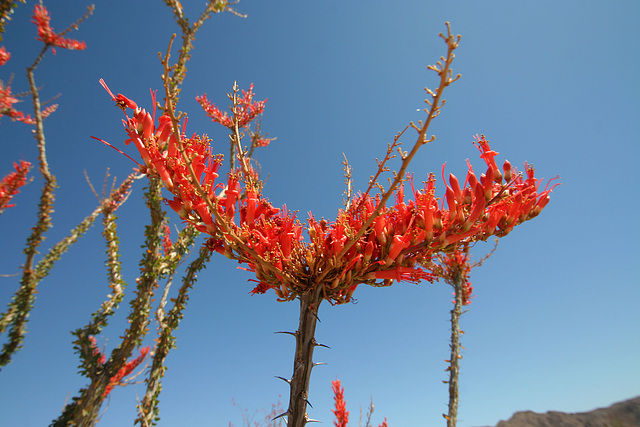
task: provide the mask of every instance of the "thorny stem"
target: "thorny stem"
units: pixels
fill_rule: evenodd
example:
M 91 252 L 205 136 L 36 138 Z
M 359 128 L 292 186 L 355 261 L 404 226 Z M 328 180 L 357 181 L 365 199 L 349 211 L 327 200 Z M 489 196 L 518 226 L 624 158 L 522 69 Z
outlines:
M 143 248 L 146 248 L 140 264 L 141 268 L 140 276 L 137 280 L 136 296 L 131 302 L 131 311 L 128 317 L 129 328 L 123 334 L 123 341 L 113 351 L 98 373 L 94 375 L 91 382 L 87 387 L 80 390 L 79 395 L 73 399 L 73 403 L 66 406 L 60 417 L 52 422 L 51 426 L 58 427 L 70 425 L 86 427 L 94 426 L 98 421 L 99 412 L 105 397 L 105 391 L 110 381 L 126 363 L 135 348 L 139 346 L 147 333 L 153 296 L 158 285 L 160 260 L 160 249 L 162 245 L 162 233 L 164 221 L 164 213 L 161 208 L 162 197 L 161 192 L 162 187 L 158 179 L 152 178 L 149 182 L 149 187 L 145 195 L 151 218 L 150 225 L 146 226 L 145 232 L 146 238 Z M 88 338 L 88 332 L 95 329 L 94 324 L 90 323 L 84 329 L 76 332 L 79 338 L 78 342 Z
M 395 157 L 393 153 L 396 147 L 398 147 L 402 144 L 398 140 L 411 125 L 406 125 L 404 129 L 397 134 L 394 138 L 393 143 L 389 144 L 385 156 L 381 162 L 376 159 L 378 164 L 378 168 L 375 175 L 370 178 L 369 184 L 367 190 L 362 194 L 368 195 L 374 187 L 380 188 L 384 191 L 378 181 L 379 178 L 382 173 L 387 171 L 390 169 L 386 166 L 386 162 Z
M 16 293 L 7 312 L 3 313 L 0 323 L 0 333 L 4 332 L 8 325 L 12 325 L 8 335 L 10 339 L 4 345 L 0 354 L 0 369 L 11 362 L 12 355 L 21 348 L 24 337 L 27 331 L 26 326 L 29 314 L 33 307 L 36 297 L 36 289 L 39 282 L 46 274 L 51 267 L 40 270 L 40 263 L 34 268 L 35 257 L 41 244 L 45 239 L 45 234 L 52 226 L 51 217 L 55 200 L 56 179 L 49 168 L 46 152 L 46 145 L 43 122 L 42 107 L 34 75 L 35 70 L 43 58 L 50 45 L 46 43 L 31 66 L 26 69 L 34 112 L 35 130 L 33 131 L 38 149 L 39 170 L 44 180 L 41 192 L 36 224 L 32 228 L 32 233 L 27 239 L 27 245 L 23 252 L 26 256 L 20 288 Z M 13 6 L 12 2 L 3 2 L 1 19 L 4 20 L 11 11 Z M 95 219 L 95 217 L 84 228 L 80 225 L 76 228 L 77 234 L 75 239 L 67 240 L 67 245 L 73 243 Z M 62 33 L 64 34 L 74 28 L 92 12 L 93 8 L 89 7 L 86 14 Z M 56 260 L 68 247 L 58 248 L 59 252 L 49 251 L 55 255 L 51 259 Z
M 453 269 L 443 277 L 445 281 L 453 287 L 455 296 L 454 307 L 451 311 L 451 336 L 450 343 L 451 353 L 447 369 L 450 373 L 449 381 L 443 381 L 449 384 L 449 394 L 448 415 L 442 414 L 447 421 L 447 427 L 455 427 L 457 422 L 457 411 L 459 399 L 459 375 L 460 369 L 459 362 L 462 358 L 461 351 L 460 335 L 464 333 L 460 330 L 460 316 L 466 312 L 461 310 L 464 304 L 465 294 L 468 290 L 464 289 L 468 279 L 468 274 L 471 269 L 482 265 L 487 259 L 491 257 L 496 250 L 498 245 L 498 239 L 496 239 L 494 246 L 491 251 L 477 262 L 471 263 L 467 257 L 464 258 L 464 265 L 457 262 L 452 264 Z M 468 255 L 469 245 L 464 245 L 456 250 Z M 466 299 L 470 296 L 467 294 Z
M 37 264 L 35 268 L 29 277 L 30 281 L 26 284 L 33 284 L 33 287 L 28 286 L 24 286 L 24 278 L 23 285 L 17 292 L 7 311 L 3 313 L 0 322 L 0 333 L 4 332 L 10 323 L 13 323 L 13 329 L 17 329 L 15 325 L 19 322 L 21 317 L 27 317 L 29 312 L 33 304 L 35 287 L 42 279 L 48 275 L 53 265 L 69 248 L 74 243 L 88 230 L 105 208 L 106 205 L 113 203 L 114 199 L 120 195 L 127 193 L 132 181 L 138 177 L 132 174 L 112 193 L 110 197 L 102 202 L 98 207 L 70 232 L 70 234 L 52 247 L 49 251 Z M 10 348 L 6 347 L 0 357 L 4 364 L 10 362 L 11 353 Z M 22 301 L 28 301 L 26 305 Z M 29 311 L 25 312 L 25 306 Z
M 306 412 L 311 372 L 314 366 L 313 355 L 314 348 L 319 345 L 315 339 L 315 331 L 318 318 L 318 308 L 323 299 L 321 295 L 322 287 L 316 287 L 307 293 L 299 296 L 300 304 L 300 312 L 299 327 L 295 334 L 296 346 L 292 378 L 289 382 L 290 386 L 290 399 L 288 409 L 286 413 L 288 417 L 288 427 L 302 427 L 310 421 Z
M 182 46 L 178 53 L 178 60 L 173 68 L 173 72 L 170 78 L 168 78 L 169 85 L 168 90 L 171 94 L 172 99 L 177 101 L 180 90 L 179 87 L 183 81 L 186 73 L 186 64 L 190 57 L 190 53 L 193 48 L 193 41 L 198 30 L 211 15 L 213 13 L 230 12 L 240 17 L 246 17 L 236 12 L 229 4 L 238 4 L 238 0 L 232 3 L 227 0 L 208 0 L 204 10 L 196 21 L 191 25 L 186 17 L 179 1 L 175 0 L 164 0 L 166 5 L 172 9 L 176 22 L 181 29 L 182 35 Z
M 176 346 L 173 334 L 183 316 L 183 312 L 188 300 L 188 292 L 197 281 L 197 273 L 205 267 L 212 254 L 206 246 L 202 246 L 198 257 L 189 266 L 181 287 L 176 298 L 172 300 L 174 303 L 172 308 L 165 317 L 159 320 L 159 335 L 155 352 L 147 380 L 147 389 L 143 400 L 138 406 L 138 417 L 135 422 L 144 427 L 154 426 L 159 418 L 158 398 L 162 389 L 161 381 L 166 370 L 164 362 L 170 350 Z
M 69 32 L 73 30 L 77 30 L 80 23 L 84 21 L 89 18 L 89 17 L 93 12 L 95 8 L 95 5 L 91 5 L 87 6 L 87 12 L 85 12 L 85 14 L 64 30 L 62 32 L 58 33 L 58 36 L 63 36 L 67 34 Z
M 455 273 L 452 281 L 455 291 L 455 302 L 454 307 L 451 311 L 451 344 L 450 365 L 448 369 L 450 373 L 449 381 L 449 394 L 448 415 L 445 417 L 447 421 L 447 427 L 455 427 L 457 423 L 457 413 L 459 396 L 458 391 L 459 365 L 459 361 L 462 357 L 460 353 L 461 346 L 460 343 L 460 316 L 462 315 L 463 295 L 463 287 L 465 279 L 463 270 L 459 269 Z
M 39 247 L 45 239 L 44 235 L 52 225 L 51 220 L 55 198 L 54 191 L 56 187 L 56 180 L 54 175 L 50 172 L 45 147 L 45 139 L 39 94 L 35 83 L 34 70 L 42 59 L 48 47 L 46 45 L 31 66 L 27 70 L 34 111 L 35 125 L 34 137 L 36 138 L 38 150 L 39 170 L 44 180 L 38 211 L 38 218 L 27 241 L 27 245 L 24 251 L 26 255 L 21 282 L 21 286 L 12 302 L 14 307 L 12 319 L 12 327 L 9 333 L 9 341 L 4 344 L 0 358 L 0 369 L 11 361 L 11 356 L 22 347 L 22 343 L 27 330 L 28 315 L 33 307 L 38 280 L 33 269 L 34 259 Z
M 352 175 L 352 168 L 349 164 L 346 156 L 343 152 L 344 161 L 342 162 L 344 174 L 346 188 L 344 192 L 346 199 L 344 202 L 345 209 L 349 209 L 351 202 L 353 193 L 352 182 L 353 184 Z
M 231 171 L 235 171 L 235 157 L 233 157 L 234 149 L 234 143 L 241 163 L 242 171 L 248 188 L 255 189 L 255 179 L 253 174 L 251 173 L 248 161 L 250 158 L 242 147 L 241 144 L 242 135 L 240 133 L 239 123 L 238 98 L 237 96 L 239 88 L 234 81 L 232 101 L 233 103 L 234 125 L 234 133 L 230 135 L 231 141 Z
M 187 224 L 183 230 L 181 230 L 176 240 L 173 244 L 170 253 L 165 255 L 165 261 L 163 261 L 161 268 L 164 274 L 165 270 L 168 276 L 166 284 L 156 312 L 156 321 L 160 324 L 164 323 L 165 309 L 170 289 L 178 266 L 182 262 L 184 257 L 188 256 L 195 239 L 199 236 L 200 232 L 191 224 Z

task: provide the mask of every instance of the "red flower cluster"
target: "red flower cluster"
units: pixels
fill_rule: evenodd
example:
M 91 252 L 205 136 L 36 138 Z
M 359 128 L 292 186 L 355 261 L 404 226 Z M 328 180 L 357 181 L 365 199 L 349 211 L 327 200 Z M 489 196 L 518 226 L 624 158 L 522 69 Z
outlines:
M 253 84 L 251 84 L 248 91 L 242 90 L 242 97 L 237 100 L 238 107 L 234 114 L 237 119 L 238 127 L 242 128 L 248 125 L 253 119 L 264 111 L 264 107 L 267 100 L 261 101 L 253 101 Z M 208 101 L 206 93 L 195 98 L 200 104 L 208 116 L 214 121 L 232 130 L 236 127 L 233 119 L 214 105 Z
M 13 121 L 17 120 L 27 124 L 34 124 L 35 120 L 29 115 L 15 109 L 13 105 L 20 101 L 12 94 L 10 86 L 5 86 L 1 80 L 0 82 L 0 118 L 4 116 L 10 117 Z M 41 113 L 44 119 L 57 109 L 58 104 L 52 104 L 44 109 Z
M 468 252 L 457 249 L 440 257 L 443 271 L 442 271 L 441 275 L 444 280 L 455 288 L 455 277 L 459 275 L 462 279 L 461 297 L 462 305 L 469 305 L 471 302 L 471 295 L 473 291 L 470 280 L 471 265 Z
M 341 387 L 341 383 L 338 379 L 332 382 L 332 388 L 334 395 L 335 409 L 331 411 L 336 417 L 336 421 L 334 421 L 334 426 L 339 427 L 347 427 L 348 421 L 349 411 L 346 410 L 346 402 L 344 399 L 344 388 Z M 382 424 L 379 425 L 379 427 L 388 427 L 388 423 L 386 417 Z
M 38 35 L 37 39 L 44 42 L 46 44 L 53 46 L 52 50 L 55 55 L 55 47 L 65 48 L 71 50 L 82 50 L 86 49 L 86 43 L 78 40 L 66 38 L 59 35 L 54 32 L 50 25 L 50 21 L 51 19 L 47 10 L 43 5 L 36 5 L 34 11 L 32 22 L 37 25 L 38 31 Z
M 31 163 L 23 160 L 19 163 L 14 163 L 14 167 L 15 171 L 8 174 L 0 181 L 0 214 L 7 208 L 15 206 L 14 204 L 9 204 L 12 198 L 18 193 L 20 188 L 26 183 L 26 176 L 31 167 Z
M 452 251 L 462 243 L 507 235 L 516 225 L 538 215 L 548 202 L 553 187 L 542 190 L 532 167 L 525 165 L 526 178 L 512 169 L 508 161 L 499 169 L 495 160 L 496 153 L 484 137 L 477 137 L 475 142 L 488 169 L 478 179 L 470 164 L 464 185 L 451 173 L 442 201 L 435 194 L 435 178 L 431 174 L 421 190 L 415 190 L 413 181 L 409 179 L 414 198 L 405 202 L 403 185 L 397 190 L 394 206 L 381 206 L 381 199 L 367 194 L 360 195 L 349 208 L 340 212 L 335 222 L 319 221 L 310 216 L 306 228 L 311 242 L 304 242 L 302 226 L 293 213 L 273 207 L 262 195 L 259 188 L 240 181 L 243 175 L 234 171 L 228 175 L 226 186 L 216 182 L 222 156 L 213 154 L 208 138 L 195 135 L 188 139 L 183 133 L 178 142 L 168 116 L 159 117 L 157 127 L 155 118 L 122 95 L 115 96 L 109 91 L 112 97 L 124 109 L 131 108 L 135 111 L 123 121 L 130 142 L 134 143 L 144 161 L 143 172 L 160 177 L 174 198 L 167 202 L 181 217 L 212 237 L 208 243 L 209 248 L 247 265 L 246 269 L 255 273 L 258 284 L 252 292 L 261 294 L 272 288 L 281 300 L 291 300 L 313 288 L 322 287 L 323 298 L 333 303 L 347 303 L 359 284 L 390 285 L 396 280 L 415 282 L 434 279 L 432 257 L 435 253 Z M 245 108 L 236 112 L 231 121 L 244 123 L 247 117 Z M 372 224 L 358 240 L 353 238 L 373 216 Z M 248 103 L 252 97 L 243 92 Z
M 332 389 L 334 393 L 335 409 L 332 411 L 336 417 L 336 421 L 333 423 L 337 427 L 347 427 L 349 413 L 346 409 L 346 403 L 344 399 L 344 388 L 342 388 L 339 380 L 334 380 L 336 381 L 332 381 Z

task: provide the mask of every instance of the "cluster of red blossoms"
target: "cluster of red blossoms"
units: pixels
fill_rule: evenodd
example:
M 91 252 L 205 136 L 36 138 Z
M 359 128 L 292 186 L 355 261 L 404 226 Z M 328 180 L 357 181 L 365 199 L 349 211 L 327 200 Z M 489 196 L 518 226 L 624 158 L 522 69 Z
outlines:
M 448 283 L 452 285 L 456 290 L 453 294 L 457 296 L 456 278 L 458 278 L 462 281 L 460 289 L 461 294 L 460 297 L 462 305 L 469 305 L 471 302 L 471 295 L 473 291 L 473 287 L 470 281 L 470 273 L 473 266 L 471 265 L 469 255 L 467 251 L 459 250 L 455 250 L 440 257 L 442 271 L 440 272 L 440 276 Z
M 10 173 L 0 180 L 0 214 L 7 208 L 15 206 L 14 204 L 9 204 L 12 198 L 18 193 L 20 188 L 26 183 L 27 174 L 31 166 L 30 162 L 22 160 L 20 163 L 14 163 L 14 167 L 15 171 Z
M 347 427 L 349 416 L 349 411 L 346 410 L 346 402 L 344 399 L 344 388 L 342 388 L 339 380 L 334 380 L 336 381 L 332 381 L 332 390 L 334 393 L 334 403 L 335 409 L 331 411 L 336 417 L 336 421 L 334 422 L 334 426 L 339 427 Z
M 86 49 L 86 43 L 78 40 L 66 38 L 59 35 L 54 32 L 50 25 L 50 21 L 51 19 L 47 10 L 43 5 L 36 5 L 34 11 L 32 22 L 37 25 L 38 31 L 38 35 L 37 39 L 44 42 L 44 43 L 52 46 L 52 50 L 55 55 L 55 47 L 58 47 L 71 50 L 82 50 Z
M 12 86 L 6 85 L 0 80 L 0 117 L 7 116 L 13 120 L 20 121 L 27 124 L 35 124 L 35 119 L 28 114 L 25 114 L 21 111 L 18 110 L 13 106 L 20 101 L 12 94 L 11 87 Z M 53 104 L 42 110 L 41 114 L 43 118 L 45 118 L 55 111 L 59 105 Z
M 278 209 L 262 196 L 260 188 L 238 171 L 229 173 L 225 184 L 216 181 L 223 156 L 213 153 L 207 136 L 186 137 L 183 130 L 178 141 L 168 115 L 156 118 L 121 94 L 115 96 L 109 91 L 112 97 L 125 111 L 124 125 L 129 138 L 126 143 L 133 142 L 144 162 L 141 171 L 159 177 L 174 196 L 168 203 L 182 218 L 211 236 L 207 244 L 210 248 L 246 265 L 246 269 L 255 273 L 257 285 L 252 293 L 263 293 L 272 288 L 280 300 L 290 300 L 321 286 L 323 298 L 333 303 L 349 302 L 358 285 L 387 286 L 397 280 L 413 282 L 434 281 L 432 257 L 437 253 L 453 251 L 462 244 L 508 234 L 515 226 L 538 215 L 547 204 L 553 187 L 542 190 L 531 166 L 525 164 L 526 176 L 517 173 L 506 160 L 501 170 L 496 164 L 495 155 L 484 136 L 477 137 L 475 142 L 488 169 L 478 177 L 469 163 L 464 185 L 451 173 L 442 199 L 435 196 L 435 177 L 431 174 L 422 189 L 416 190 L 412 179 L 408 178 L 414 199 L 405 201 L 405 186 L 399 186 L 393 206 L 381 206 L 381 198 L 365 193 L 356 198 L 348 209 L 340 211 L 335 222 L 318 221 L 311 214 L 305 227 L 286 207 Z M 245 124 L 246 115 L 235 114 L 228 119 L 238 125 Z M 377 212 L 375 219 L 358 239 L 353 238 Z M 133 110 L 133 117 L 126 115 L 127 107 Z M 310 240 L 306 242 L 303 233 L 305 228 Z
M 335 427 L 347 427 L 349 418 L 349 411 L 346 410 L 346 402 L 344 399 L 344 389 L 341 385 L 341 383 L 338 379 L 332 382 L 332 390 L 334 394 L 334 403 L 335 409 L 331 410 L 337 419 L 333 422 Z M 386 417 L 382 424 L 379 425 L 379 427 L 388 427 L 388 423 Z
M 238 99 L 237 108 L 233 115 L 238 119 L 231 118 L 226 112 L 222 111 L 207 99 L 207 95 L 197 96 L 196 99 L 200 104 L 208 116 L 214 121 L 234 131 L 236 121 L 239 128 L 245 127 L 259 115 L 263 113 L 266 101 L 253 101 L 253 84 L 251 84 L 248 91 L 242 90 L 242 97 Z

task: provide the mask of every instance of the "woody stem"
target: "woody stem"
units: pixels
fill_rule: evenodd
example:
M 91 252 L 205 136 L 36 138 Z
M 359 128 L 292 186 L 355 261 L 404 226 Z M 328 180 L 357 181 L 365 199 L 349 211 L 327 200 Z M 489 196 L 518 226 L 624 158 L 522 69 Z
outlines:
M 453 283 L 455 290 L 455 303 L 454 307 L 451 311 L 451 344 L 449 390 L 449 403 L 448 408 L 447 427 L 455 427 L 457 423 L 458 393 L 459 388 L 458 381 L 460 366 L 459 368 L 460 350 L 460 317 L 462 313 L 463 297 L 464 274 L 460 270 L 455 273 L 453 279 Z
M 302 427 L 307 423 L 309 419 L 306 413 L 311 372 L 313 367 L 313 354 L 314 348 L 318 345 L 315 339 L 315 332 L 317 320 L 318 309 L 322 299 L 321 295 L 322 287 L 317 285 L 310 292 L 299 296 L 300 304 L 300 314 L 299 327 L 295 334 L 296 340 L 296 346 L 294 362 L 293 373 L 290 383 L 290 399 L 288 413 L 288 427 Z

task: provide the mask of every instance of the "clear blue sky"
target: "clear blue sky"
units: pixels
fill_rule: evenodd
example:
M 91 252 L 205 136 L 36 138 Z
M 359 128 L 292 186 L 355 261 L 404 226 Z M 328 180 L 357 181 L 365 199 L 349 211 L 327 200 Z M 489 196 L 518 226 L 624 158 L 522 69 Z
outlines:
M 193 97 L 203 93 L 222 106 L 235 79 L 242 88 L 253 82 L 258 99 L 269 98 L 262 125 L 277 141 L 257 154 L 268 182 L 265 193 L 274 204 L 332 219 L 341 205 L 343 182 L 340 162 L 344 151 L 355 170 L 356 188 L 363 188 L 390 140 L 411 120 L 422 119 L 423 86 L 435 86 L 436 78 L 425 68 L 446 52 L 438 35 L 447 20 L 463 38 L 453 69 L 464 76 L 446 92 L 447 104 L 431 129 L 438 139 L 422 150 L 410 168 L 419 181 L 446 162 L 448 170 L 464 177 L 466 157 L 478 164 L 472 136 L 484 132 L 501 158 L 521 167 L 524 160 L 533 163 L 540 178 L 562 177 L 545 212 L 503 239 L 495 255 L 471 275 L 477 296 L 462 319 L 464 354 L 462 361 L 460 427 L 494 425 L 518 410 L 584 411 L 640 395 L 640 318 L 638 197 L 640 26 L 640 4 L 636 1 L 398 1 L 358 0 L 325 2 L 244 0 L 236 7 L 249 18 L 215 15 L 198 34 L 179 108 L 189 113 L 189 130 L 210 134 L 220 151 L 227 154 L 227 136 L 203 114 Z M 35 74 L 44 100 L 61 93 L 59 110 L 45 122 L 50 163 L 59 183 L 54 224 L 45 246 L 56 242 L 94 208 L 96 201 L 85 181 L 84 170 L 99 187 L 106 168 L 122 179 L 132 167 L 131 161 L 92 139 L 91 134 L 122 146 L 121 114 L 97 82 L 103 77 L 112 88 L 149 107 L 149 88 L 161 88 L 158 51 L 165 51 L 171 33 L 178 30 L 162 1 L 97 0 L 95 14 L 72 36 L 87 41 L 87 51 L 49 53 Z M 391 426 L 442 426 L 448 397 L 445 385 L 451 291 L 445 284 L 399 284 L 386 288 L 361 288 L 356 291 L 357 304 L 321 307 L 317 339 L 332 348 L 316 350 L 316 359 L 329 364 L 313 370 L 310 415 L 332 425 L 330 381 L 341 378 L 355 425 L 359 408 L 374 400 L 376 426 L 386 415 Z M 287 385 L 273 377 L 291 375 L 293 340 L 272 332 L 297 328 L 297 303 L 277 303 L 273 294 L 249 296 L 251 276 L 225 258 L 215 256 L 193 291 L 186 315 L 177 334 L 179 347 L 170 354 L 161 402 L 161 426 L 227 426 L 229 421 L 241 426 L 239 405 L 252 411 L 288 397 Z M 24 348 L 0 375 L 0 426 L 42 426 L 58 416 L 66 398 L 74 396 L 86 380 L 76 374 L 78 361 L 69 331 L 85 324 L 108 292 L 99 225 L 67 253 L 41 285 Z M 36 177 L 0 219 L 0 274 L 18 273 L 28 228 L 33 225 L 40 180 Z M 14 71 L 13 91 L 27 90 L 24 69 L 41 49 L 29 18 L 34 2 L 19 5 L 2 42 L 14 56 L 0 71 L 5 82 Z M 125 278 L 135 280 L 146 215 L 139 199 L 143 185 L 138 181 L 132 198 L 119 213 Z M 4 118 L 0 124 L 0 175 L 8 172 L 14 160 L 36 160 L 35 145 L 26 125 Z M 135 397 L 144 391 L 141 386 L 115 389 L 101 426 L 129 425 L 134 417 Z M 54 29 L 60 31 L 84 12 L 84 0 L 47 1 Z M 111 351 L 123 329 L 124 312 L 98 341 Z M 0 278 L 0 301 L 3 310 L 17 286 L 16 277 Z M 200 12 L 203 1 L 182 0 L 185 11 L 192 17 Z M 478 246 L 477 257 L 488 249 Z

